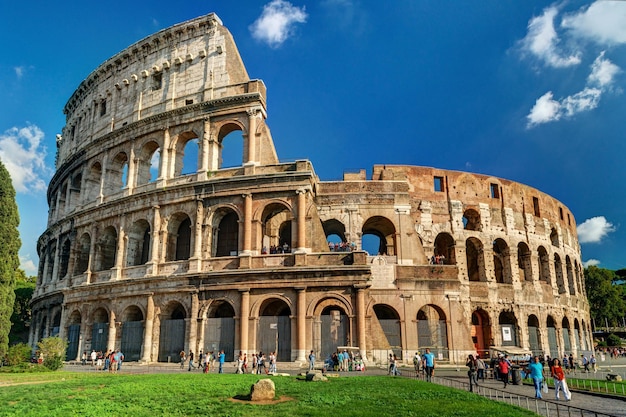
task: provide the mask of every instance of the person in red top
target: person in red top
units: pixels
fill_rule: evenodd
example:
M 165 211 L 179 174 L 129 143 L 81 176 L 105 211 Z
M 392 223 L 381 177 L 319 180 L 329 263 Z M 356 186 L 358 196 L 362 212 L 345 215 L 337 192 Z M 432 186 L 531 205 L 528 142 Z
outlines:
M 510 363 L 506 356 L 501 356 L 498 365 L 500 377 L 504 384 L 504 388 L 506 388 L 508 384 L 509 381 Z
M 566 382 L 564 370 L 562 368 L 560 360 L 558 358 L 553 360 L 553 364 L 550 369 L 551 370 L 551 374 L 554 379 L 555 389 L 555 396 L 556 400 L 559 400 L 559 391 L 562 390 L 566 401 L 571 401 L 571 393 L 569 390 Z

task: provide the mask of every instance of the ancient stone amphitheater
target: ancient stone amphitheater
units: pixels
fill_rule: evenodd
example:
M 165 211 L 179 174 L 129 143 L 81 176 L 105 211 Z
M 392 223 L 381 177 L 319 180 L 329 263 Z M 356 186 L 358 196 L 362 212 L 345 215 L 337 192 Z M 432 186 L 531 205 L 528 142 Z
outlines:
M 230 33 L 214 13 L 173 26 L 147 37 L 107 60 L 82 81 L 64 108 L 67 123 L 57 141 L 57 170 L 48 188 L 49 214 L 47 229 L 37 241 L 40 259 L 37 287 L 34 293 L 31 344 L 55 334 L 69 341 L 67 359 L 78 359 L 83 351 L 121 349 L 128 361 L 155 362 L 177 361 L 181 350 L 198 352 L 224 349 L 231 361 L 235 352 L 277 351 L 278 361 L 303 362 L 311 349 L 323 358 L 342 345 L 352 347 L 370 363 L 383 362 L 392 351 L 407 362 L 414 352 L 430 347 L 442 361 L 460 362 L 468 352 L 502 350 L 514 353 L 577 354 L 591 348 L 591 331 L 574 216 L 562 203 L 532 187 L 495 177 L 426 167 L 385 165 L 374 166 L 369 180 L 364 172 L 345 174 L 342 181 L 320 181 L 310 161 L 280 162 L 266 120 L 266 89 L 262 81 L 250 79 Z M 239 140 L 241 158 L 235 167 L 223 167 L 223 150 Z M 365 242 L 374 242 L 368 254 Z

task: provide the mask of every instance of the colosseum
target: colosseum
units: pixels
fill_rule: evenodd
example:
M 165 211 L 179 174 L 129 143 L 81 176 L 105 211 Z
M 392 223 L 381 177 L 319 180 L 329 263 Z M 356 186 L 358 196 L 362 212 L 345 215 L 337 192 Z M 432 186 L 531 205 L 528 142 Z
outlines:
M 442 362 L 459 363 L 467 353 L 497 351 L 558 355 L 573 352 L 576 356 L 592 347 L 590 320 L 574 216 L 561 202 L 530 186 L 491 176 L 419 166 L 376 165 L 368 180 L 365 171 L 345 173 L 342 181 L 321 181 L 308 160 L 280 162 L 267 124 L 266 89 L 262 80 L 250 79 L 231 34 L 213 13 L 158 31 L 105 61 L 82 81 L 65 105 L 66 124 L 57 139 L 56 171 L 48 187 L 49 214 L 47 228 L 38 240 L 39 270 L 32 306 L 31 346 L 44 337 L 57 335 L 68 341 L 67 360 L 78 359 L 83 351 L 121 349 L 127 360 L 143 363 L 179 361 L 179 351 L 224 351 L 231 361 L 235 352 L 276 351 L 279 362 L 303 362 L 311 349 L 321 358 L 343 346 L 353 347 L 368 363 L 382 363 L 391 351 L 407 362 L 415 352 L 429 347 Z M 223 151 L 240 140 L 236 166 L 224 166 Z

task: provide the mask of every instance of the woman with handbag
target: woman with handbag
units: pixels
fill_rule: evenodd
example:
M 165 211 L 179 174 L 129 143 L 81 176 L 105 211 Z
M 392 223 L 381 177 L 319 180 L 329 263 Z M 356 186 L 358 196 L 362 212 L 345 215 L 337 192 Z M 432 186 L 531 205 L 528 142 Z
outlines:
M 551 374 L 554 379 L 555 389 L 555 396 L 556 400 L 559 400 L 559 393 L 562 389 L 566 401 L 571 401 L 571 393 L 568 388 L 565 377 L 565 374 L 559 359 L 555 359 L 551 368 Z

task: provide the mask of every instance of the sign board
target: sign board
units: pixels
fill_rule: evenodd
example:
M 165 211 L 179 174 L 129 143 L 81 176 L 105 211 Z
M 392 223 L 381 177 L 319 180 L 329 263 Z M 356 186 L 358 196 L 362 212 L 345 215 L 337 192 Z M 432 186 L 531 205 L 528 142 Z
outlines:
M 277 323 L 270 323 L 270 329 L 277 329 Z
M 511 328 L 509 327 L 502 327 L 502 334 L 503 340 L 504 342 L 508 342 L 512 341 L 512 337 Z

